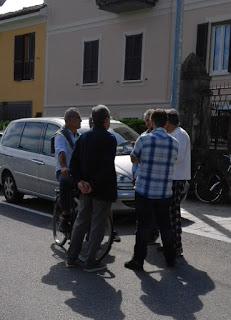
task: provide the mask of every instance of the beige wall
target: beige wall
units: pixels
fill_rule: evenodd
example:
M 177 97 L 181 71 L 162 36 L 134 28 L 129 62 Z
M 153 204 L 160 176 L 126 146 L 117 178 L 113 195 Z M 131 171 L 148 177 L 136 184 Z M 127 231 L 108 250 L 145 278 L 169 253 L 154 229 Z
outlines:
M 100 103 L 107 104 L 112 110 L 114 117 L 141 117 L 145 109 L 154 105 L 168 106 L 170 102 L 171 88 L 171 72 L 174 38 L 175 0 L 166 0 L 158 1 L 155 7 L 151 9 L 117 15 L 98 10 L 95 0 L 68 0 L 68 7 L 63 0 L 48 0 L 48 26 L 47 61 L 45 115 L 62 115 L 66 107 L 76 104 L 84 115 L 88 115 L 91 106 Z M 209 21 L 213 19 L 223 19 L 224 15 L 231 15 L 231 1 L 223 0 L 185 0 L 184 32 L 183 59 L 196 49 L 197 24 Z M 142 81 L 134 83 L 123 83 L 124 53 L 124 33 L 137 32 L 141 31 L 144 35 L 143 52 L 143 76 Z M 100 38 L 100 60 L 99 65 L 100 77 L 98 85 L 90 86 L 82 86 L 83 40 Z M 219 77 L 223 79 L 228 77 Z
M 142 12 L 125 14 L 121 16 L 108 13 L 98 10 L 94 1 L 79 1 L 78 3 L 70 1 L 69 20 L 67 12 L 60 16 L 60 10 L 64 10 L 60 1 L 55 2 L 51 1 L 49 5 L 48 53 L 47 86 L 46 113 L 50 114 L 63 113 L 63 106 L 75 105 L 79 106 L 82 112 L 88 114 L 90 106 L 101 103 L 107 104 L 113 111 L 114 116 L 118 117 L 129 116 L 142 116 L 145 109 L 154 103 L 164 105 L 169 103 L 170 84 L 169 80 L 170 70 L 172 31 L 172 20 L 171 11 L 157 6 L 150 10 L 143 10 Z M 135 83 L 127 83 L 123 82 L 125 40 L 125 33 L 135 33 L 143 31 L 143 65 L 142 80 Z M 100 61 L 99 66 L 100 80 L 97 86 L 82 86 L 83 40 L 100 38 Z M 75 17 L 73 11 L 77 12 Z

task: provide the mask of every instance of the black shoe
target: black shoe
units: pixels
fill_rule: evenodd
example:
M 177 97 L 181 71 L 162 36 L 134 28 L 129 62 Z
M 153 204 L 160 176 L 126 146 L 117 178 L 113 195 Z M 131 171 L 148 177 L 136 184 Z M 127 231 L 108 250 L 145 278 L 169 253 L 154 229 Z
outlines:
M 113 241 L 116 242 L 121 242 L 121 239 L 116 231 L 113 231 L 112 233 Z
M 106 265 L 100 262 L 96 262 L 91 264 L 86 264 L 84 268 L 84 271 L 89 272 L 94 272 L 103 270 L 107 268 Z
M 127 262 L 125 262 L 124 267 L 135 271 L 143 271 L 144 269 L 143 270 L 143 265 L 136 261 L 136 260 L 133 259 Z
M 73 268 L 81 266 L 81 261 L 79 259 L 75 260 L 74 261 L 70 260 L 67 259 L 65 262 L 66 267 L 69 268 Z

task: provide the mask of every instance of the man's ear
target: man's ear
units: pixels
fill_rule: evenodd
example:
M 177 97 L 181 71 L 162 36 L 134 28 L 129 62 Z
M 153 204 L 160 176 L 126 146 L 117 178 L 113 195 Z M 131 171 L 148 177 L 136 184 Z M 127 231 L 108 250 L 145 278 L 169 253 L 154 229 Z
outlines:
M 164 127 L 168 132 L 169 126 L 169 121 L 166 121 L 166 125 L 165 123 Z
M 110 126 L 110 119 L 108 116 L 104 121 L 104 126 L 107 130 Z

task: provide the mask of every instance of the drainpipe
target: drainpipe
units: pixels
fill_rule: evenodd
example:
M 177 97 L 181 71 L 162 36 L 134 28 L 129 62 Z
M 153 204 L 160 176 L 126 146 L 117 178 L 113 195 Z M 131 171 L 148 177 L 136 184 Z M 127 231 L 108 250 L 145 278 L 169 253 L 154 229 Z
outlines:
M 180 84 L 181 70 L 182 54 L 183 32 L 183 28 L 184 6 L 184 0 L 176 0 L 176 18 L 175 22 L 174 51 L 174 56 L 172 74 L 172 84 L 171 103 L 171 107 L 177 109 L 175 110 L 179 110 L 179 102 Z

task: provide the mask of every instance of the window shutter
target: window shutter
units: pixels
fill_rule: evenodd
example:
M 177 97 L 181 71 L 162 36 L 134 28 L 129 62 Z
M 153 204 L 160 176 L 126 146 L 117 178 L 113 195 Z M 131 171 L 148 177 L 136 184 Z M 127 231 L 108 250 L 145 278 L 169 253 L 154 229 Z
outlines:
M 98 64 L 99 44 L 99 40 L 94 40 L 96 41 L 89 41 L 84 43 L 84 64 L 83 79 L 83 83 L 97 83 L 98 79 Z
M 230 26 L 230 36 L 229 51 L 229 59 L 228 68 L 228 72 L 231 73 L 231 24 Z
M 29 79 L 34 79 L 35 60 L 35 33 L 31 33 L 29 37 Z
M 207 49 L 208 31 L 208 23 L 202 23 L 204 24 L 199 24 L 197 27 L 197 39 L 196 50 L 196 54 L 200 59 L 203 65 L 206 67 Z
M 141 73 L 142 45 L 142 41 L 143 35 L 140 34 L 136 35 L 126 36 L 126 44 L 125 61 L 125 65 L 124 80 L 139 80 L 141 77 Z
M 23 76 L 24 55 L 24 36 L 16 36 L 15 39 L 14 58 L 14 79 L 15 81 L 19 81 L 22 80 Z

